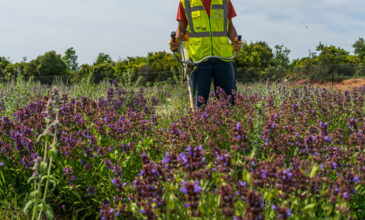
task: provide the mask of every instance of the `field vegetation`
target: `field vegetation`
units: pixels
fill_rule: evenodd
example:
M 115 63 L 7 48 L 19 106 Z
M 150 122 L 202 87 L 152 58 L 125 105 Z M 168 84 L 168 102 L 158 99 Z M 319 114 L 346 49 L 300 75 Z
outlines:
M 91 77 L 80 80 L 79 84 L 67 85 L 61 80 L 56 83 L 57 89 L 39 82 L 19 78 L 0 85 L 0 219 L 54 218 L 59 219 L 191 219 L 198 218 L 211 219 L 365 219 L 365 87 L 342 91 L 329 89 L 313 88 L 309 85 L 297 87 L 273 83 L 239 84 L 234 107 L 230 103 L 231 97 L 226 97 L 219 89 L 211 95 L 207 105 L 193 112 L 188 109 L 187 89 L 180 83 L 135 88 L 125 81 L 110 83 L 106 81 L 96 84 Z
M 277 44 L 272 50 L 266 42 L 246 43 L 233 62 L 239 87 L 234 97 L 227 97 L 219 88 L 212 93 L 207 105 L 195 111 L 190 111 L 188 96 L 179 63 L 167 52 L 150 53 L 145 57 L 130 57 L 114 62 L 108 54 L 100 53 L 93 64 L 78 64 L 75 48 L 68 48 L 63 55 L 50 51 L 32 60 L 13 63 L 8 57 L 0 57 L 0 219 L 198 219 L 365 219 L 365 86 L 343 90 L 314 87 L 310 84 L 290 86 L 298 80 L 309 82 L 332 82 L 365 76 L 365 43 L 362 37 L 353 44 L 353 54 L 333 45 L 320 44 L 307 57 L 289 60 L 289 48 Z M 235 98 L 235 106 L 229 103 Z

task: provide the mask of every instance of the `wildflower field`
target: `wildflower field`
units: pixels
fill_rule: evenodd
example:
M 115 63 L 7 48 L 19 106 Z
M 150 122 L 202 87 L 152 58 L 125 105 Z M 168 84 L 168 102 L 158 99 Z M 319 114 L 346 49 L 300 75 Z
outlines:
M 127 88 L 117 84 L 100 87 L 94 85 L 83 90 L 68 88 L 51 89 L 42 87 L 32 90 L 30 84 L 18 82 L 11 88 L 5 84 L 0 85 L 0 219 L 205 219 L 365 219 L 365 86 L 347 91 L 313 88 L 309 86 L 296 87 L 280 86 L 275 84 L 240 86 L 235 98 L 235 105 L 219 91 L 211 96 L 206 106 L 194 112 L 189 111 L 186 88 L 178 85 L 143 89 Z

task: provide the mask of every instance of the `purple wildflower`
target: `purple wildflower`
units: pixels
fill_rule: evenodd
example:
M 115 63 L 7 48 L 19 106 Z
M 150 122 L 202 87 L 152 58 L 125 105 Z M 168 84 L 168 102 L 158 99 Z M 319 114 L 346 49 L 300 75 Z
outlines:
M 194 183 L 194 193 L 200 193 L 202 191 L 202 187 L 199 186 L 199 182 L 196 180 Z
M 167 151 L 165 154 L 164 160 L 164 164 L 166 164 L 170 162 L 172 160 L 168 157 L 170 157 L 170 155 Z
M 181 187 L 180 190 L 182 192 L 185 194 L 189 193 L 188 192 L 188 191 L 185 187 Z
M 292 215 L 291 210 L 292 209 L 287 209 L 287 216 L 290 217 Z
M 237 123 L 236 128 L 236 130 L 240 130 L 242 127 L 240 123 Z
M 345 198 L 348 199 L 350 198 L 350 196 L 348 192 L 345 192 L 344 195 Z

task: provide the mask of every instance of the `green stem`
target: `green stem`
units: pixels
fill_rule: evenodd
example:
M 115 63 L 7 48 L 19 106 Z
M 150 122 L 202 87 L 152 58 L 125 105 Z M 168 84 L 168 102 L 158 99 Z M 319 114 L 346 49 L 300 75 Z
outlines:
M 45 187 L 43 196 L 42 201 L 42 202 L 44 205 L 45 201 L 47 194 L 49 183 L 49 179 L 47 178 Z M 50 162 L 48 167 L 47 176 L 51 175 L 50 174 L 52 163 L 52 158 L 50 158 Z M 43 206 L 42 207 L 42 208 L 38 215 L 38 218 L 36 219 L 40 220 L 41 219 L 41 215 L 43 210 Z
M 44 204 L 45 202 L 48 190 L 49 182 L 49 178 L 47 178 L 46 181 L 46 183 L 43 195 L 42 203 Z M 51 148 L 54 148 L 57 141 L 57 125 L 55 125 L 55 129 L 54 133 L 53 142 L 51 146 Z M 51 173 L 52 161 L 53 163 L 52 157 L 49 157 L 50 159 L 47 172 L 47 177 L 49 177 Z M 44 208 L 42 204 L 42 208 L 38 215 L 38 220 L 42 219 L 41 218 L 41 215 Z M 46 147 L 44 158 L 48 157 L 47 156 L 47 150 L 48 148 Z M 58 118 L 56 115 L 56 119 Z
M 32 220 L 34 220 L 36 215 L 38 204 L 38 193 L 36 193 L 35 197 L 35 199 L 33 209 Z M 37 185 L 38 187 L 37 181 L 35 178 L 34 183 L 34 191 L 36 192 L 37 190 Z
M 46 143 L 45 145 L 44 154 L 43 158 L 43 162 L 46 162 L 48 150 L 48 147 Z

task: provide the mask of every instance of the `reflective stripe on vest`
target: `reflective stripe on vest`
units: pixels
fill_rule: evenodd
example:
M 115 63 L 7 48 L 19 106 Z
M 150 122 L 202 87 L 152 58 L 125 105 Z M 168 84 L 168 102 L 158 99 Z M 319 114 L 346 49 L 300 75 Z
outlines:
M 188 30 L 189 34 L 188 45 L 187 44 L 189 57 L 195 62 L 200 60 L 207 56 L 211 55 L 225 57 L 230 57 L 233 55 L 233 51 L 228 39 L 228 11 L 229 9 L 228 0 L 212 0 L 211 6 L 211 13 L 209 17 L 201 0 L 181 0 L 184 8 L 188 23 Z
M 205 10 L 204 6 L 197 6 L 191 7 L 190 2 L 190 0 L 185 0 L 185 6 L 186 4 L 185 13 L 190 26 L 190 28 L 193 33 L 195 32 L 194 25 L 192 17 L 192 12 L 197 11 L 201 11 Z M 224 11 L 224 32 L 223 30 L 222 34 L 217 34 L 214 36 L 228 36 L 228 30 L 227 26 L 228 22 L 228 14 L 229 10 L 228 5 L 228 0 L 223 0 L 223 5 L 212 5 L 211 8 L 214 9 L 223 9 Z M 203 34 L 204 35 L 199 35 L 193 34 L 192 36 L 196 36 L 200 37 L 201 36 L 206 36 Z M 191 35 L 189 32 L 189 38 Z
M 210 37 L 210 32 L 199 32 L 197 33 L 189 33 L 189 37 L 193 38 L 200 37 Z M 212 36 L 215 37 L 228 37 L 228 32 L 212 32 Z

